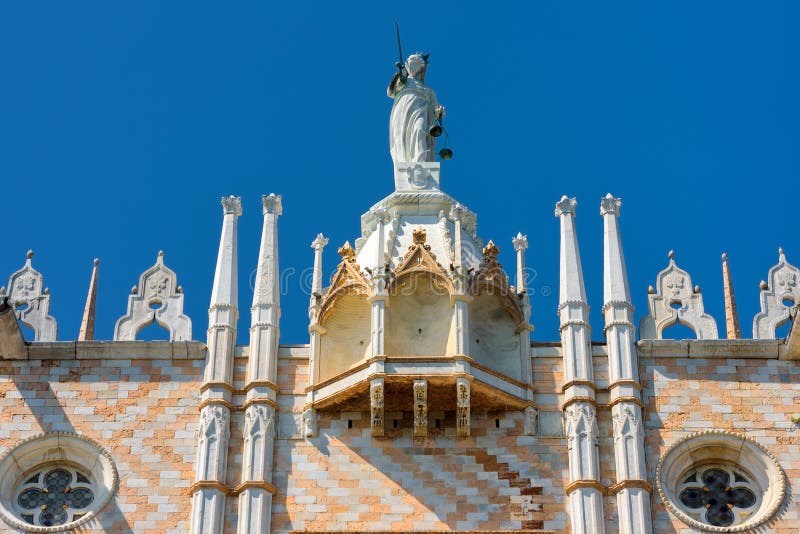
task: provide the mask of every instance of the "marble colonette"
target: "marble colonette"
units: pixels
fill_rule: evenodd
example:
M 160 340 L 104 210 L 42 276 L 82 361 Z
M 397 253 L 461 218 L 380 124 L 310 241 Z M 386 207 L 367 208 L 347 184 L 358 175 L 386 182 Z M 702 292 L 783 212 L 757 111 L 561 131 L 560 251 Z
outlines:
M 579 250 L 574 221 L 577 200 L 564 196 L 556 205 L 555 212 L 561 223 L 559 316 L 564 369 L 564 400 L 563 409 L 565 433 L 568 444 L 569 482 L 565 489 L 568 496 L 573 534 L 605 534 L 602 496 L 606 488 L 599 482 L 598 429 L 596 414 L 595 388 L 592 365 L 590 340 L 589 311 L 585 290 Z
M 262 196 L 263 226 L 251 313 L 250 347 L 246 385 L 244 444 L 241 485 L 235 491 L 239 493 L 239 509 L 238 532 L 244 534 L 254 532 L 269 533 L 271 524 L 272 497 L 276 491 L 272 483 L 273 456 L 277 402 L 277 370 L 280 310 L 280 277 L 278 255 L 278 218 L 282 213 L 281 197 L 274 194 Z
M 242 211 L 240 197 L 222 197 L 223 215 L 222 230 L 209 311 L 209 326 L 207 334 L 207 357 L 204 376 L 204 384 L 201 389 L 201 406 L 195 475 L 196 482 L 191 486 L 192 500 L 192 510 L 190 524 L 190 534 L 221 534 L 224 524 L 225 497 L 227 493 L 226 480 L 227 454 L 230 435 L 230 411 L 232 407 L 232 375 L 238 316 L 238 258 L 237 223 Z
M 641 388 L 638 373 L 639 364 L 635 343 L 634 310 L 632 303 L 618 222 L 619 212 L 622 202 L 609 193 L 601 202 L 600 212 L 604 223 L 604 304 L 602 310 L 605 320 L 605 331 L 609 363 L 609 386 L 615 456 L 616 482 L 609 490 L 616 492 L 620 534 L 652 534 L 650 504 L 651 485 L 647 480 L 644 450 L 644 433 L 642 415 Z

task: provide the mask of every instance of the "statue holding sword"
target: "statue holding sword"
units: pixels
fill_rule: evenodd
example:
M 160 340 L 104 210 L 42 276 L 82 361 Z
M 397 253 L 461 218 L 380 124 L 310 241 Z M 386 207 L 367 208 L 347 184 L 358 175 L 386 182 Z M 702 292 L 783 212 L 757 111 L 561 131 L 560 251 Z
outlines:
M 394 75 L 387 89 L 387 95 L 394 100 L 390 118 L 390 150 L 393 161 L 397 164 L 403 162 L 431 162 L 435 160 L 436 138 L 442 131 L 441 120 L 445 113 L 444 107 L 440 105 L 433 90 L 424 84 L 429 54 L 414 53 L 403 62 L 398 28 L 397 32 L 399 55 L 399 60 L 396 64 L 398 70 Z M 442 151 L 442 159 L 449 159 Z

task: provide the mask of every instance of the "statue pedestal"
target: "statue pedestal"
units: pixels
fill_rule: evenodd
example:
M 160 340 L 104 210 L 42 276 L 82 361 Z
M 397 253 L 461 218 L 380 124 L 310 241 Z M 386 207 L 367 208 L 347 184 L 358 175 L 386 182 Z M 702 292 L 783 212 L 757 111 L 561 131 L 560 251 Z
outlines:
M 395 164 L 394 169 L 395 191 L 440 191 L 440 162 L 400 162 Z

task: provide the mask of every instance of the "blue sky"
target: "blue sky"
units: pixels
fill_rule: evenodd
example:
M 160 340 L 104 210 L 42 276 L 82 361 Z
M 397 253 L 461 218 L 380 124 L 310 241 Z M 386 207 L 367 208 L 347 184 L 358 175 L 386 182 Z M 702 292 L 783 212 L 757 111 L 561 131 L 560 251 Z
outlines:
M 313 261 L 310 242 L 319 231 L 332 239 L 325 258 L 326 275 L 335 268 L 337 246 L 360 235 L 359 215 L 393 188 L 387 125 L 391 102 L 384 94 L 397 57 L 393 21 L 400 21 L 405 51 L 432 52 L 428 81 L 448 110 L 446 121 L 456 158 L 442 165 L 442 188 L 478 214 L 478 234 L 499 244 L 503 264 L 513 274 L 512 236 L 521 231 L 529 236 L 528 264 L 537 273 L 532 285 L 534 340 L 557 341 L 558 223 L 552 208 L 563 193 L 579 198 L 577 225 L 596 340 L 602 339 L 602 226 L 598 201 L 609 191 L 623 199 L 621 226 L 637 319 L 645 312 L 647 287 L 666 264 L 668 249 L 703 289 L 706 306 L 724 332 L 720 253 L 729 253 L 744 334 L 749 338 L 753 316 L 758 310 L 758 286 L 784 246 L 790 263 L 800 264 L 796 199 L 800 173 L 800 68 L 799 4 L 792 2 L 534 2 L 509 3 L 290 2 L 100 2 L 6 3 L 0 12 L 0 174 L 5 221 L 0 259 L 0 285 L 22 264 L 30 247 L 50 289 L 61 341 L 77 337 L 93 257 L 101 258 L 97 339 L 110 339 L 116 318 L 124 314 L 128 292 L 161 249 L 184 289 L 196 339 L 203 340 L 222 215 L 218 198 L 229 194 L 242 195 L 244 214 L 240 221 L 240 342 L 246 343 L 251 293 L 247 282 L 259 251 L 261 193 L 283 194 L 284 215 L 280 218 L 281 266 L 286 271 L 281 341 L 307 343 L 307 300 L 300 277 Z

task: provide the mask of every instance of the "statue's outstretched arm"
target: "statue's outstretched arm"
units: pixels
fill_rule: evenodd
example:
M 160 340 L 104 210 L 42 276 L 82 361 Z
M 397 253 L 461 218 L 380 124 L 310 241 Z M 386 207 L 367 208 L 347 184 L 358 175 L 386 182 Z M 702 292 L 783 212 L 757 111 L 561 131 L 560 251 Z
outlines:
M 397 93 L 402 87 L 405 80 L 403 75 L 399 72 L 395 72 L 387 88 L 387 97 L 394 98 Z

